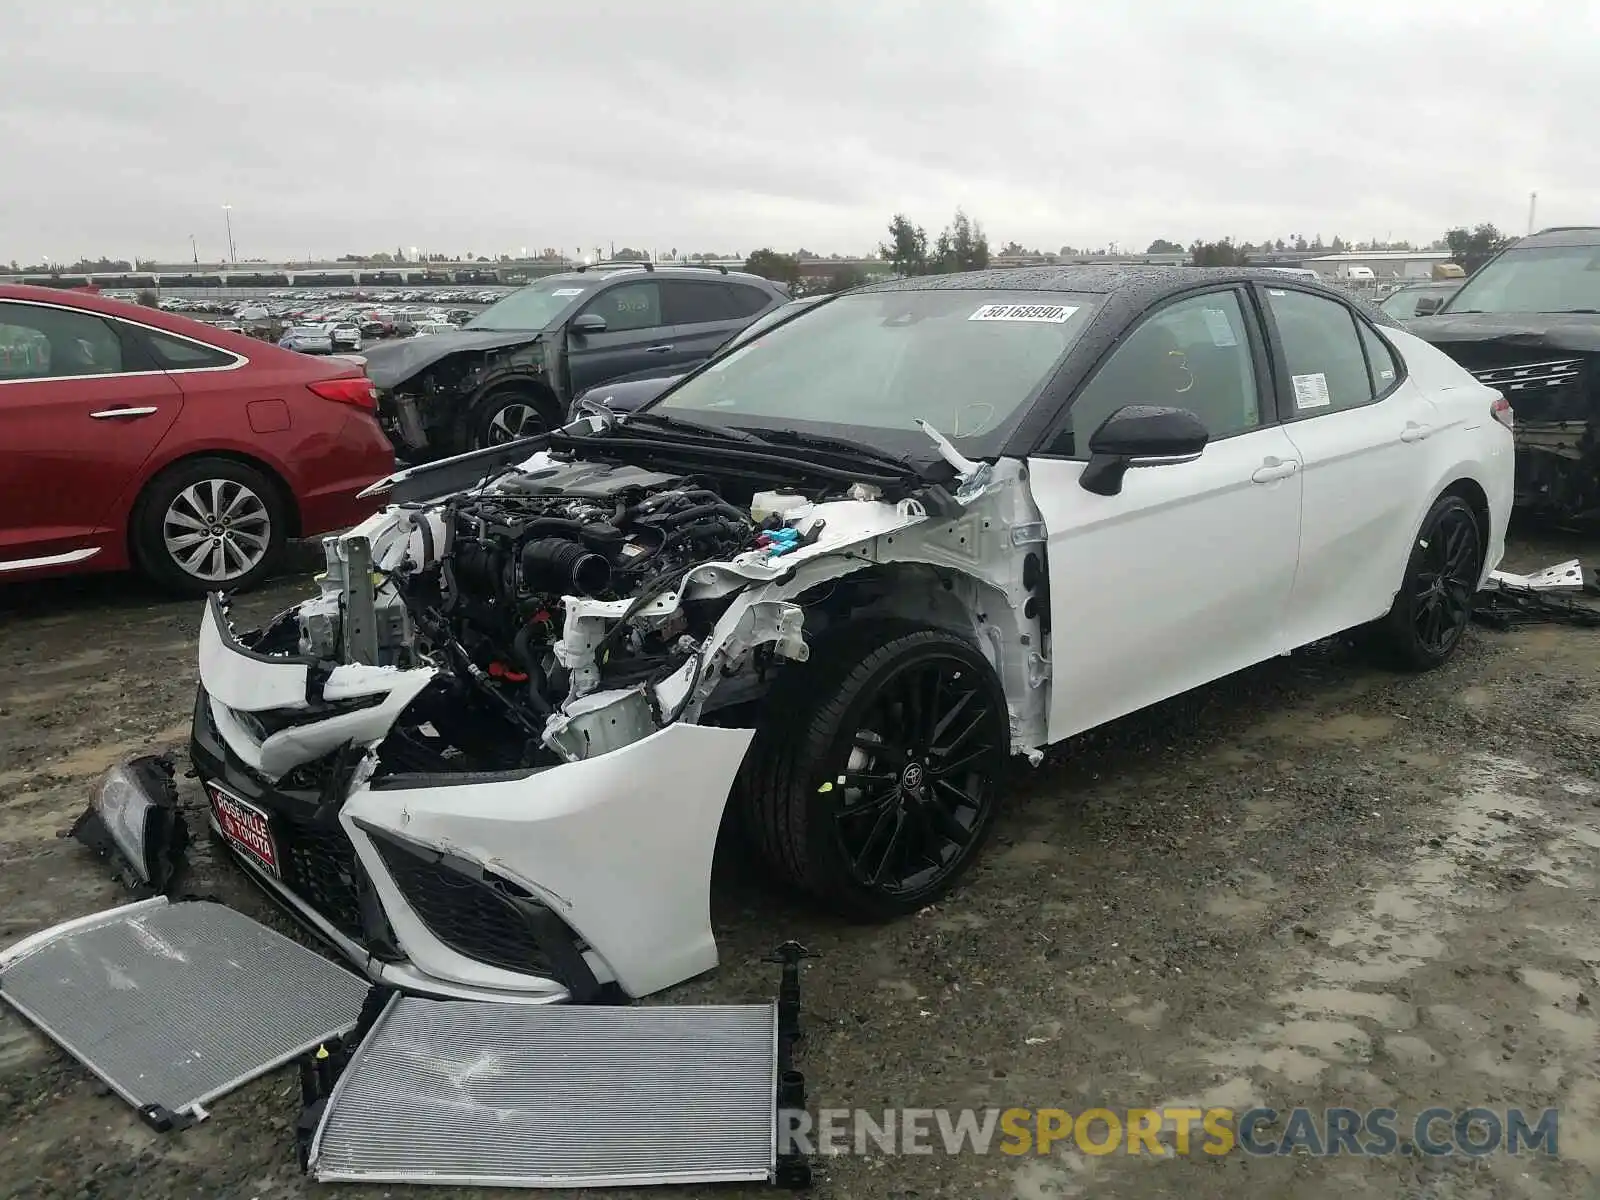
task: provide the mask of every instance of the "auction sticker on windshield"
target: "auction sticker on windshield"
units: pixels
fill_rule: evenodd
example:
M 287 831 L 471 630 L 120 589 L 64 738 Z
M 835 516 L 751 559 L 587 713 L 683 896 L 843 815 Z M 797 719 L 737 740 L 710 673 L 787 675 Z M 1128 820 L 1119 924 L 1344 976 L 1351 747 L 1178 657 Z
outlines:
M 967 319 L 971 321 L 995 321 L 1065 323 L 1078 309 L 1073 306 L 1025 304 L 991 304 L 982 306 Z

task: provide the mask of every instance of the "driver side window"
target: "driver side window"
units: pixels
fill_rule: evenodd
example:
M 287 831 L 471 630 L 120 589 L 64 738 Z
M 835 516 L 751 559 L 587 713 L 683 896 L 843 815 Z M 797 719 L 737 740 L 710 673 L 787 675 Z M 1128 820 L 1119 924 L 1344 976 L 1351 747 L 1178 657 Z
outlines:
M 1262 422 L 1257 384 L 1245 318 L 1237 293 L 1230 290 L 1189 297 L 1166 306 L 1148 316 L 1128 335 L 1079 392 L 1067 413 L 1067 426 L 1055 444 L 1054 451 L 1076 459 L 1088 459 L 1090 435 L 1114 412 L 1127 405 L 1165 406 L 1190 410 L 1201 420 L 1214 440 L 1258 428 Z

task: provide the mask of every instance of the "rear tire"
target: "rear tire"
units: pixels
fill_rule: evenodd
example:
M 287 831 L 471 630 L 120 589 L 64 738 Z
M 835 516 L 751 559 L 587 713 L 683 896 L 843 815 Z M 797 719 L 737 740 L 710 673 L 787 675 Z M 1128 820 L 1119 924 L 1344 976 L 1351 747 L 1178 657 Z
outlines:
M 277 481 L 253 466 L 226 458 L 200 457 L 178 462 L 150 482 L 134 507 L 129 536 L 137 569 L 162 589 L 180 595 L 201 595 L 213 591 L 244 591 L 259 585 L 277 568 L 288 539 L 289 514 Z
M 1433 670 L 1448 660 L 1458 647 L 1472 618 L 1473 605 L 1484 555 L 1483 531 L 1471 506 L 1456 494 L 1446 494 L 1437 500 L 1426 515 L 1414 541 L 1400 589 L 1388 614 L 1364 630 L 1364 642 L 1387 664 L 1406 671 Z
M 973 644 L 942 630 L 897 623 L 869 623 L 818 643 L 808 664 L 787 668 L 763 707 L 768 714 L 740 778 L 736 802 L 746 835 L 769 867 L 847 919 L 875 922 L 915 912 L 951 890 L 974 862 L 994 823 L 1000 778 L 1009 752 L 1009 724 L 1003 691 L 988 662 Z

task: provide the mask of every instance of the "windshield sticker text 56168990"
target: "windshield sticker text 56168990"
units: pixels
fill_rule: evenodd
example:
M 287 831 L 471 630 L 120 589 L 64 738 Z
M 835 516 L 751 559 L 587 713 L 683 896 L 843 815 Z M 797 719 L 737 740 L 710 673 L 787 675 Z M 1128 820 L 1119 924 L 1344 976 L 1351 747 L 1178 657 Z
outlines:
M 1074 306 L 1025 304 L 989 304 L 981 307 L 967 319 L 974 321 L 997 321 L 1065 323 L 1078 309 Z

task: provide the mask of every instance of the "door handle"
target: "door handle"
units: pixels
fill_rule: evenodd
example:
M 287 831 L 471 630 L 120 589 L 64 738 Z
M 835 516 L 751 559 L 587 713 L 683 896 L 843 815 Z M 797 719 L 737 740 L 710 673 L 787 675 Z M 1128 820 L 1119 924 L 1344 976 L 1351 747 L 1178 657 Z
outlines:
M 102 410 L 89 414 L 92 419 L 100 420 L 120 418 L 136 418 L 155 414 L 159 411 L 158 407 L 151 406 L 143 407 L 130 407 Z
M 1289 477 L 1299 469 L 1299 462 L 1295 460 L 1281 460 L 1275 457 L 1268 457 L 1252 475 L 1252 481 L 1256 483 L 1267 483 Z
M 1420 425 L 1414 422 L 1408 422 L 1400 436 L 1402 442 L 1409 443 L 1417 442 L 1425 439 L 1431 435 L 1433 428 L 1427 425 Z
M 647 353 L 664 353 L 672 351 L 675 348 L 669 344 L 649 346 L 646 350 Z

